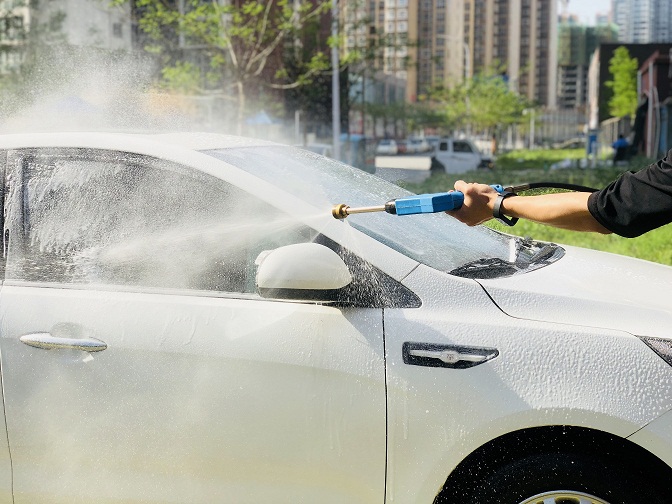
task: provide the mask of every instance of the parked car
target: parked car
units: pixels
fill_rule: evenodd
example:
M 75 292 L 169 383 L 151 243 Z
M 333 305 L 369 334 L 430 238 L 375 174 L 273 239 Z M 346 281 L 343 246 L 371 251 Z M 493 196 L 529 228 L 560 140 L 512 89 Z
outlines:
M 376 154 L 383 155 L 396 155 L 398 151 L 396 141 L 392 139 L 383 139 L 379 141 L 379 142 L 376 148 Z
M 4 209 L 0 328 L 2 415 L 6 438 L 0 449 L 0 500 L 5 502 L 380 503 L 667 503 L 672 492 L 672 306 L 669 301 L 672 268 L 644 261 L 502 234 L 484 227 L 469 228 L 445 213 L 402 217 L 383 213 L 354 214 L 343 221 L 333 218 L 332 205 L 375 206 L 410 193 L 375 176 L 300 149 L 253 140 L 201 134 L 137 135 L 72 133 L 0 136 Z
M 429 152 L 432 148 L 425 138 L 412 138 L 408 140 L 409 152 L 416 153 L 422 153 Z
M 491 157 L 482 155 L 475 145 L 468 139 L 441 138 L 438 142 L 437 147 L 433 154 L 434 158 L 438 162 L 437 166 L 442 166 L 447 173 L 461 173 L 482 168 L 494 168 L 494 163 Z

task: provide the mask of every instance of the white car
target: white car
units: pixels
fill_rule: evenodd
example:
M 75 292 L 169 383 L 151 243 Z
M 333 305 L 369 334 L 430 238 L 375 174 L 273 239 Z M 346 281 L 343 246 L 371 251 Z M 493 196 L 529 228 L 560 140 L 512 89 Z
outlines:
M 462 173 L 482 168 L 486 168 L 491 169 L 494 165 L 491 159 L 483 156 L 474 143 L 467 139 L 441 138 L 433 154 L 434 159 L 443 167 L 446 173 Z
M 407 141 L 408 149 L 408 153 L 422 153 L 430 151 L 431 147 L 427 140 L 423 138 L 412 138 Z
M 376 154 L 383 155 L 395 155 L 398 153 L 398 149 L 397 142 L 391 139 L 384 139 L 379 141 L 378 145 L 376 147 Z
M 614 255 L 513 237 L 481 227 L 469 228 L 446 214 L 403 216 L 369 212 L 335 220 L 332 205 L 372 206 L 409 193 L 394 185 L 340 163 L 297 148 L 215 135 L 72 134 L 0 136 L 4 190 L 4 280 L 0 289 L 0 345 L 5 439 L 0 448 L 0 501 L 18 503 L 341 503 L 622 504 L 669 502 L 672 491 L 672 268 Z

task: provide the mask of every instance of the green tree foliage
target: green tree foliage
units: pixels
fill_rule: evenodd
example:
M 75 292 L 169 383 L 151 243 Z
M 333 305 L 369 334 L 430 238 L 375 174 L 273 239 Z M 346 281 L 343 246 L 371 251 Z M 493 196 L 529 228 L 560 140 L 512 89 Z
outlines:
M 616 49 L 609 63 L 609 70 L 613 80 L 605 82 L 606 86 L 612 89 L 613 95 L 608 104 L 610 114 L 615 117 L 623 117 L 625 116 L 634 117 L 637 105 L 637 79 L 638 63 L 636 58 L 631 58 L 628 49 L 622 45 Z
M 238 101 L 237 120 L 240 129 L 245 114 L 247 95 L 257 93 L 264 87 L 287 89 L 310 83 L 315 76 L 328 68 L 327 56 L 319 50 L 306 57 L 302 51 L 290 52 L 286 47 L 301 46 L 301 31 L 312 23 L 319 23 L 332 5 L 327 0 L 314 0 L 310 2 L 298 2 L 287 0 L 222 0 L 216 1 L 186 0 L 174 2 L 159 0 L 134 0 L 139 16 L 138 23 L 147 40 L 146 49 L 162 57 L 164 85 L 176 85 L 184 92 L 186 86 L 194 88 L 196 83 L 194 67 L 201 69 L 200 86 L 191 92 L 218 89 L 227 94 L 233 94 Z M 291 73 L 285 65 L 287 54 L 294 58 Z M 132 0 L 112 0 L 118 5 Z
M 450 130 L 459 129 L 465 129 L 470 126 L 478 130 L 489 130 L 494 128 L 503 127 L 524 121 L 522 112 L 533 105 L 521 95 L 509 89 L 507 82 L 495 70 L 488 70 L 474 77 L 450 86 L 437 86 L 430 91 L 429 98 L 443 114 L 445 128 Z

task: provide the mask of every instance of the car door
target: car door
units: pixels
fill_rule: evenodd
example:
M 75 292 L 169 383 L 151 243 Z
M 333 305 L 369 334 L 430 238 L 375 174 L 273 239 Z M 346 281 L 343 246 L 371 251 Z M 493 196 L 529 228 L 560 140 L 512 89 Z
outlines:
M 474 146 L 469 142 L 465 140 L 453 140 L 453 157 L 455 161 L 456 171 L 462 172 L 467 171 L 474 170 L 478 167 L 480 160 L 480 155 Z
M 98 502 L 236 502 L 381 502 L 385 483 L 385 397 L 381 308 L 350 308 L 262 299 L 254 291 L 254 261 L 261 250 L 315 239 L 315 231 L 226 182 L 178 165 L 129 154 L 88 150 L 10 151 L 5 202 L 6 279 L 0 295 L 1 348 L 9 443 L 13 457 L 15 503 Z
M 461 144 L 459 141 L 455 141 L 451 139 L 444 139 L 439 142 L 437 154 L 437 160 L 443 164 L 447 173 L 461 173 L 472 169 L 469 157 L 464 154 L 466 153 L 456 151 L 456 144 L 459 149 Z

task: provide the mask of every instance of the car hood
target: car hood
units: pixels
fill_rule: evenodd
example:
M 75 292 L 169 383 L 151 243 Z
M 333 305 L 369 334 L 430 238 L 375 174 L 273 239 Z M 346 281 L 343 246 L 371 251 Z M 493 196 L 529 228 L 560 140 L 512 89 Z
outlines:
M 479 281 L 493 300 L 504 312 L 513 317 L 621 330 L 637 335 L 668 338 L 672 339 L 672 267 L 618 255 L 573 247 L 563 246 L 566 250 L 564 257 L 552 264 L 525 274 L 504 278 Z

